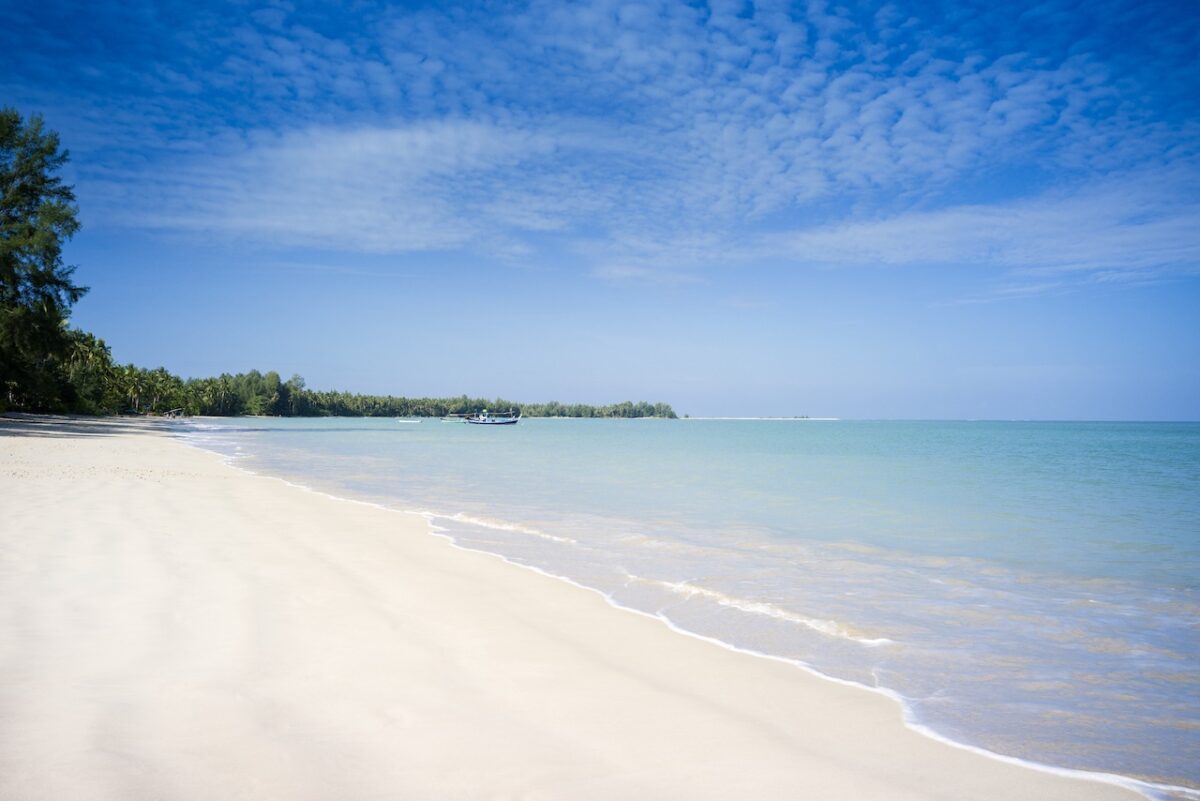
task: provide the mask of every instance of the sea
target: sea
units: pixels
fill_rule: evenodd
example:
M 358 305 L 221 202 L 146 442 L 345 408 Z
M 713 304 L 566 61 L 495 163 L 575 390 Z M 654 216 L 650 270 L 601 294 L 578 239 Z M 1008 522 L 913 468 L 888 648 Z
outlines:
M 178 435 L 244 468 L 334 495 L 420 513 L 459 546 L 490 553 L 601 592 L 615 605 L 655 615 L 675 629 L 897 697 L 907 724 L 930 736 L 1043 766 L 1134 778 L 1150 797 L 1200 799 L 1200 423 L 858 421 L 790 419 L 526 419 L 514 426 L 476 426 L 425 418 L 206 419 L 183 422 Z

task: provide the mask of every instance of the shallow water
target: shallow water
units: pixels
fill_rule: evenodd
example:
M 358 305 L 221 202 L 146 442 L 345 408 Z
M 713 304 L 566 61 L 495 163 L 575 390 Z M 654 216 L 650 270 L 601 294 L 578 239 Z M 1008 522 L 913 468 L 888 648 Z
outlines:
M 827 675 L 895 691 L 905 699 L 912 719 L 950 739 L 1028 760 L 1197 787 L 1200 778 L 1200 424 L 647 420 L 528 420 L 510 427 L 344 418 L 203 420 L 186 424 L 185 436 L 194 443 L 238 459 L 240 465 L 327 491 L 423 512 L 463 546 L 492 551 L 603 591 L 619 604 L 665 616 L 675 626 L 747 649 L 798 660 Z

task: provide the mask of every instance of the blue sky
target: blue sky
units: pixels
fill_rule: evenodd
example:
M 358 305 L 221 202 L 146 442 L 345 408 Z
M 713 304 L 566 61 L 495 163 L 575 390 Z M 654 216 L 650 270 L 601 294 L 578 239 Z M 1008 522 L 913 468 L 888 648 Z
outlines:
M 0 103 L 43 114 L 67 145 L 84 227 L 66 254 L 91 292 L 77 307 L 73 321 L 107 339 L 118 359 L 196 376 L 254 368 L 303 373 L 310 386 L 415 395 L 470 394 L 570 401 L 665 400 L 688 413 L 887 417 L 1200 419 L 1200 5 L 1193 3 L 598 3 L 228 4 L 0 2 Z

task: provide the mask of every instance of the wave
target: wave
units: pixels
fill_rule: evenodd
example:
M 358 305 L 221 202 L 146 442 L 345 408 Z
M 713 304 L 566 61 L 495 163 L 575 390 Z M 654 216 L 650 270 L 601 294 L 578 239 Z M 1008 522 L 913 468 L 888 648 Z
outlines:
M 688 598 L 701 597 L 715 602 L 722 606 L 736 609 L 743 612 L 765 616 L 800 625 L 827 636 L 848 640 L 869 647 L 893 644 L 893 639 L 878 637 L 873 638 L 862 636 L 836 621 L 809 617 L 790 611 L 771 603 L 742 599 L 684 581 L 674 582 L 641 577 L 626 572 L 627 578 L 631 581 L 659 586 L 671 592 Z
M 491 529 L 525 534 L 550 541 L 567 544 L 576 544 L 579 542 L 573 538 L 550 534 L 537 529 L 522 525 L 460 512 L 451 514 L 434 512 L 426 510 L 413 510 L 429 519 L 443 519 Z
M 920 721 L 908 698 L 889 688 L 869 685 L 853 680 L 839 678 L 822 672 L 804 661 L 739 646 L 718 638 L 692 631 L 679 625 L 661 612 L 649 612 L 620 602 L 609 593 L 571 578 L 507 556 L 503 554 L 461 544 L 451 532 L 429 520 L 431 535 L 444 539 L 453 547 L 469 552 L 486 554 L 508 564 L 598 595 L 614 609 L 656 620 L 672 632 L 708 643 L 726 650 L 792 666 L 822 680 L 884 696 L 896 702 L 901 708 L 903 725 L 914 732 L 951 747 L 973 753 L 983 757 L 1053 775 L 1123 787 L 1154 801 L 1173 801 L 1177 799 L 1200 801 L 1200 791 L 1183 786 L 1145 781 L 1120 774 L 1063 767 L 1007 755 L 949 738 Z

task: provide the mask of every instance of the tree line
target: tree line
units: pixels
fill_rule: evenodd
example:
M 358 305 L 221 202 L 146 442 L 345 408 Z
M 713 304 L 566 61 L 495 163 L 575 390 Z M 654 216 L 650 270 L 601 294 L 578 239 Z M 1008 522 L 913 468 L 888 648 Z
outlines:
M 668 403 L 627 402 L 601 406 L 552 402 L 525 404 L 504 399 L 471 398 L 465 395 L 454 398 L 413 398 L 308 389 L 302 376 L 294 375 L 285 381 L 277 372 L 251 371 L 208 378 L 182 379 L 161 367 L 151 370 L 131 365 L 114 364 L 107 344 L 87 332 L 69 331 L 71 349 L 61 367 L 57 410 L 96 414 L 162 414 L 176 411 L 188 415 L 231 416 L 249 415 L 292 416 L 442 416 L 473 413 L 485 410 L 518 410 L 526 417 L 629 418 L 677 416 Z M 48 409 L 55 410 L 54 397 L 47 397 Z
M 550 403 L 522 404 L 503 399 L 457 398 L 411 398 L 308 389 L 299 374 L 284 381 L 275 371 L 183 379 L 162 368 L 150 369 L 114 362 L 111 350 L 102 339 L 68 325 L 70 307 L 88 291 L 72 282 L 73 267 L 63 264 L 61 247 L 79 228 L 73 190 L 55 174 L 70 157 L 38 115 L 25 122 L 14 108 L 0 108 L 0 409 L 104 415 L 121 413 L 160 414 L 175 411 L 190 415 L 365 416 L 440 416 L 516 408 L 525 416 L 598 417 L 602 418 L 677 417 L 668 403 L 627 402 L 603 406 Z

